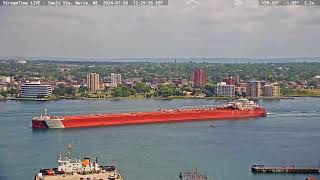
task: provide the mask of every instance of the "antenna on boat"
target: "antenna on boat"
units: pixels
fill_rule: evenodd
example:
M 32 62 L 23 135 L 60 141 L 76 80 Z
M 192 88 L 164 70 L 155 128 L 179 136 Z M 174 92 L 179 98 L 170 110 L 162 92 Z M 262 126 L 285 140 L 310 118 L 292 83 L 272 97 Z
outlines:
M 44 111 L 45 116 L 47 116 L 47 108 L 45 108 Z
M 68 158 L 71 159 L 72 157 L 72 145 L 70 144 L 68 144 Z
M 180 180 L 184 179 L 183 178 L 182 172 L 180 172 L 179 176 Z

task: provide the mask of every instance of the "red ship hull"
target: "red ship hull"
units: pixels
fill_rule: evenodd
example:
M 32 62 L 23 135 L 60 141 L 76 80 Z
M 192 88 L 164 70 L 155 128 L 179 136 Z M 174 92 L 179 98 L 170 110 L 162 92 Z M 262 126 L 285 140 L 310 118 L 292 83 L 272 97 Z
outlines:
M 178 122 L 193 121 L 216 120 L 245 119 L 248 118 L 261 117 L 266 116 L 266 110 L 263 108 L 257 108 L 253 110 L 245 110 L 223 109 L 192 110 L 173 110 L 169 111 L 147 112 L 130 113 L 110 114 L 85 115 L 73 116 L 64 116 L 62 120 L 51 119 L 49 120 L 32 120 L 32 128 L 75 128 L 85 127 L 104 126 L 126 125 L 133 124 L 159 123 L 164 122 Z

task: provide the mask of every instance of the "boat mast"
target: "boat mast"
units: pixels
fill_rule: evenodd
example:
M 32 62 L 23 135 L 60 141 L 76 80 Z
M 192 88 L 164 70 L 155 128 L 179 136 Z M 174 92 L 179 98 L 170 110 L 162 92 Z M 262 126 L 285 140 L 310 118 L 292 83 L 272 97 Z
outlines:
M 72 157 L 72 145 L 70 144 L 68 144 L 68 158 L 71 159 Z

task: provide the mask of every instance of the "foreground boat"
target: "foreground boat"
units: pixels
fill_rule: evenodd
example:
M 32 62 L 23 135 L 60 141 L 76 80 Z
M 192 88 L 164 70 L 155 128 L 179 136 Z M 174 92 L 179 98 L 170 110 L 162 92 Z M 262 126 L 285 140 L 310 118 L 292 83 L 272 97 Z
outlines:
M 246 99 L 239 99 L 238 101 L 232 102 L 227 103 L 221 106 L 188 106 L 173 110 L 161 110 L 153 112 L 136 112 L 112 114 L 81 115 L 77 116 L 51 116 L 47 114 L 45 109 L 45 114 L 38 117 L 33 118 L 32 123 L 32 127 L 36 129 L 55 128 L 77 128 L 82 127 L 105 126 L 119 125 L 138 124 L 152 123 L 171 122 L 196 121 L 207 120 L 216 120 L 233 119 L 246 118 L 261 117 L 266 116 L 266 110 L 255 103 Z
M 68 155 L 64 157 L 60 156 L 58 160 L 58 167 L 54 168 L 40 169 L 39 173 L 33 178 L 36 180 L 62 180 L 60 179 L 67 180 L 123 180 L 123 178 L 120 174 L 115 168 L 114 166 L 102 166 L 97 163 L 98 159 L 93 163 L 90 158 L 84 158 L 83 160 L 72 158 L 71 152 L 72 147 L 69 143 L 68 148 Z

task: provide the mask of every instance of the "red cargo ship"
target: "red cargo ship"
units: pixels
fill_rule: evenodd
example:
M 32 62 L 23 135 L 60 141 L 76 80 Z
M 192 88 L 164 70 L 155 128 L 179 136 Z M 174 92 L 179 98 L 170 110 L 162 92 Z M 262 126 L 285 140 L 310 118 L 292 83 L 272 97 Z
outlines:
M 38 117 L 33 118 L 32 123 L 32 127 L 37 129 L 50 128 L 77 128 L 82 127 L 105 126 L 152 123 L 171 122 L 198 121 L 210 120 L 214 120 L 235 119 L 246 118 L 261 117 L 266 116 L 266 110 L 255 103 L 246 99 L 239 99 L 238 101 L 232 102 L 227 103 L 221 106 L 213 106 L 209 105 L 203 106 L 188 106 L 173 110 L 161 110 L 153 112 L 133 112 L 129 113 L 107 114 L 86 115 L 70 116 L 51 116 L 46 113 Z

